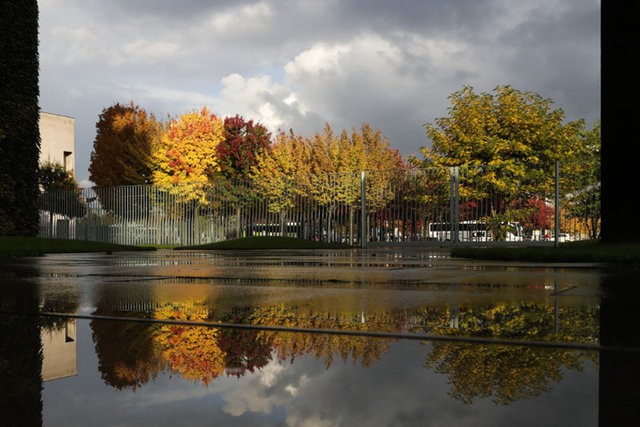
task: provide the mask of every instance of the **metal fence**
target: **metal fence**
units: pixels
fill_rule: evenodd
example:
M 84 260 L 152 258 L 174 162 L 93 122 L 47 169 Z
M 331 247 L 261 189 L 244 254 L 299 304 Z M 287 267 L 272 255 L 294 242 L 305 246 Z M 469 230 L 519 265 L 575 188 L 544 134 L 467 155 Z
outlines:
M 510 244 L 548 244 L 572 240 L 598 239 L 600 230 L 599 186 L 593 185 L 576 190 L 575 185 L 564 187 L 558 167 L 533 186 L 524 184 L 515 191 L 502 188 L 491 181 L 491 168 L 475 167 L 442 168 L 377 171 L 310 177 L 304 183 L 291 179 L 252 185 L 245 182 L 220 179 L 203 189 L 194 190 L 180 187 L 164 189 L 149 185 L 83 189 L 78 192 L 60 191 L 41 193 L 40 198 L 40 236 L 108 242 L 132 245 L 194 245 L 250 236 L 285 236 L 362 246 L 388 244 L 432 243 L 437 245 Z

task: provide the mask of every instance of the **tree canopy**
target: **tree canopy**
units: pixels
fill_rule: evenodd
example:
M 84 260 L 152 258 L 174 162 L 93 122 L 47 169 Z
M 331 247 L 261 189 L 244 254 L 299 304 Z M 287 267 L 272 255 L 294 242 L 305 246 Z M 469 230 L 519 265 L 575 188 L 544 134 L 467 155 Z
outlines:
M 251 120 L 246 120 L 242 117 L 237 115 L 233 117 L 226 117 L 224 120 L 224 139 L 216 146 L 216 155 L 219 165 L 221 174 L 227 178 L 247 178 L 251 172 L 251 168 L 256 165 L 258 156 L 268 149 L 271 139 L 271 134 L 264 126 Z
M 155 185 L 180 197 L 184 200 L 197 200 L 206 204 L 206 188 L 210 178 L 219 172 L 220 168 L 216 154 L 217 147 L 224 139 L 224 128 L 222 120 L 205 107 L 198 111 L 190 112 L 169 120 L 161 137 L 153 149 L 153 160 L 154 164 L 153 181 Z
M 434 123 L 425 124 L 427 136 L 431 143 L 431 147 L 420 147 L 425 159 L 411 158 L 411 164 L 420 167 L 443 167 L 460 166 L 465 168 L 465 180 L 474 184 L 465 186 L 460 190 L 462 196 L 486 197 L 494 194 L 493 214 L 500 214 L 511 202 L 552 193 L 555 161 L 559 161 L 566 165 L 575 165 L 576 156 L 583 151 L 579 135 L 584 126 L 583 120 L 564 123 L 564 112 L 558 108 L 554 108 L 552 100 L 546 99 L 535 93 L 517 90 L 509 86 L 497 86 L 492 93 L 475 93 L 472 87 L 466 86 L 450 96 L 449 116 L 436 119 Z
M 45 162 L 40 165 L 38 172 L 38 180 L 42 191 L 67 190 L 77 190 L 78 186 L 72 174 L 64 168 L 64 166 L 59 163 Z
M 149 114 L 142 108 L 132 102 L 126 105 L 118 103 L 103 109 L 96 124 L 96 135 L 93 145 L 89 166 L 90 180 L 100 187 L 109 187 L 113 186 L 147 184 L 151 183 L 152 166 L 151 157 L 153 141 L 159 137 L 160 127 L 153 114 Z

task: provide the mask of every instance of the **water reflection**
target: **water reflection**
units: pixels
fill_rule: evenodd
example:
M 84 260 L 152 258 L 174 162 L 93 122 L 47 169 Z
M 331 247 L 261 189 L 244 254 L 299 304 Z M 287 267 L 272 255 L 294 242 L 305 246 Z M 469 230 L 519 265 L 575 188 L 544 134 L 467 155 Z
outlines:
M 340 425 L 429 425 L 441 419 L 464 425 L 605 425 L 613 419 L 620 424 L 633 417 L 633 385 L 638 377 L 638 343 L 629 338 L 628 327 L 637 311 L 638 299 L 620 290 L 618 279 L 602 278 L 604 293 L 594 298 L 579 281 L 531 281 L 526 287 L 506 284 L 446 283 L 423 286 L 401 284 L 345 286 L 331 282 L 303 286 L 234 284 L 188 279 L 154 280 L 105 280 L 103 276 L 53 275 L 45 271 L 35 278 L 2 277 L 0 330 L 7 345 L 0 346 L 0 420 L 18 420 L 13 425 L 71 425 L 90 418 L 103 425 L 198 425 L 216 423 L 224 425 Z M 593 351 L 601 345 L 626 347 L 619 351 Z M 213 326 L 209 324 L 249 326 L 253 329 Z M 389 334 L 388 338 L 369 336 L 365 333 Z M 483 343 L 455 340 L 483 338 Z M 90 317 L 74 319 L 76 313 Z
M 294 363 L 297 358 L 309 356 L 321 362 L 328 370 L 336 360 L 366 367 L 379 362 L 387 354 L 394 339 L 375 339 L 358 335 L 287 332 L 268 330 L 246 330 L 170 323 L 124 323 L 122 327 L 114 327 L 113 322 L 94 320 L 91 325 L 102 378 L 110 387 L 135 389 L 147 383 L 163 371 L 207 386 L 221 376 L 234 376 L 238 378 L 266 366 L 274 360 Z M 121 318 L 125 316 L 165 321 L 227 323 L 279 326 L 312 330 L 335 328 L 351 331 L 373 330 L 380 331 L 424 330 L 435 335 L 465 335 L 524 340 L 596 343 L 598 339 L 598 308 L 590 306 L 563 307 L 559 316 L 555 312 L 558 308 L 552 304 L 512 303 L 455 307 L 422 307 L 414 313 L 344 313 L 340 315 L 283 305 L 259 306 L 223 313 L 208 306 L 205 301 L 185 301 L 181 303 L 168 303 L 145 314 L 99 310 L 96 314 Z M 530 399 L 549 391 L 562 380 L 566 371 L 582 371 L 586 363 L 598 366 L 598 353 L 594 351 L 567 349 L 543 349 L 534 347 L 492 344 L 484 345 L 437 341 L 430 345 L 423 366 L 448 377 L 450 396 L 469 404 L 476 398 L 491 398 L 495 403 L 507 405 L 521 399 Z

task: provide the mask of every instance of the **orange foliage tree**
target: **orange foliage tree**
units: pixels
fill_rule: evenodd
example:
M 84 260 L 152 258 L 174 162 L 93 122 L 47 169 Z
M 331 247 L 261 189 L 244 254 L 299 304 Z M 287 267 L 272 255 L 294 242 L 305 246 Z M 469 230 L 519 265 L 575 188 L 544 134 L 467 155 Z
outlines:
M 224 372 L 225 364 L 225 355 L 218 345 L 219 329 L 203 326 L 194 326 L 170 324 L 163 324 L 155 334 L 154 339 L 159 346 L 163 359 L 168 365 L 170 372 L 180 374 L 183 378 L 203 383 L 207 385 Z M 200 322 L 208 321 L 208 309 L 202 302 L 182 306 L 168 305 L 159 309 L 154 312 L 154 319 Z
M 90 180 L 100 187 L 146 184 L 151 183 L 151 154 L 153 142 L 159 138 L 160 125 L 152 114 L 148 114 L 144 109 L 131 102 L 125 105 L 117 103 L 107 108 L 103 109 L 96 124 L 96 136 L 94 140 L 89 166 Z
M 216 154 L 217 145 L 224 139 L 223 121 L 205 107 L 199 111 L 187 113 L 177 118 L 170 119 L 166 125 L 166 129 L 153 152 L 153 158 L 155 167 L 153 174 L 153 181 L 155 185 L 175 195 L 182 201 L 196 201 L 206 205 L 206 188 L 211 176 L 219 172 L 219 166 Z

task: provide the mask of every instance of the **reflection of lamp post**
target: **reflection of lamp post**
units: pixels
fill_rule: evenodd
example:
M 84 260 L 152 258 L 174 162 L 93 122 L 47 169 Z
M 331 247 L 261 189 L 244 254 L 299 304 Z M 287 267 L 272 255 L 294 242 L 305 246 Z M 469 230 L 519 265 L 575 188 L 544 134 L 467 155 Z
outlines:
M 459 309 L 456 305 L 455 307 L 450 307 L 449 313 L 449 328 L 455 329 L 459 329 Z

